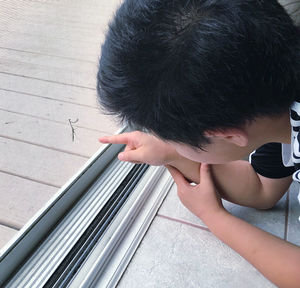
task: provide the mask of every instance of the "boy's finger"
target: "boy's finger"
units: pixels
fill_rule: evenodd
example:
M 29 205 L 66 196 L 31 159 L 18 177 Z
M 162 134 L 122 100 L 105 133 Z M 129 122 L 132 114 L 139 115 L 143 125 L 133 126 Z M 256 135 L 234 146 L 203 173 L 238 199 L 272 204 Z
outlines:
M 208 184 L 213 185 L 213 181 L 211 175 L 211 168 L 209 164 L 202 163 L 200 169 L 200 184 L 198 185 L 203 185 Z
M 106 136 L 98 138 L 99 142 L 104 143 L 121 144 L 127 144 L 129 140 L 129 133 L 124 133 L 122 134 L 110 136 Z
M 121 152 L 118 156 L 119 160 L 129 162 L 136 162 L 143 163 L 142 154 L 141 154 L 139 149 L 135 150 L 133 150 Z
M 189 187 L 189 184 L 184 177 L 180 171 L 179 171 L 175 168 L 171 166 L 167 165 L 166 166 L 166 167 L 169 171 L 174 180 L 178 187 L 182 186 L 186 186 L 188 185 Z
M 132 150 L 132 148 L 128 145 L 127 144 L 123 152 L 127 152 Z

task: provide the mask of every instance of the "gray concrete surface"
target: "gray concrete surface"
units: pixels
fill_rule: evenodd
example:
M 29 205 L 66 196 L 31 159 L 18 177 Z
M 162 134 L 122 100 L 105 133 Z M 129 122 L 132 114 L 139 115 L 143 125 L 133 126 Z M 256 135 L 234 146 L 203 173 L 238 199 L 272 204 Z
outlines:
M 298 197 L 299 191 L 299 185 L 298 183 L 294 183 L 290 190 L 289 199 L 288 198 L 289 212 L 288 217 L 287 236 L 287 240 L 299 246 L 300 246 L 300 210 Z
M 228 288 L 277 287 L 261 275 L 257 270 L 234 251 L 220 241 L 209 231 L 204 223 L 184 207 L 177 196 L 176 185 L 173 185 L 153 222 L 117 287 L 122 288 L 129 287 L 133 288 L 142 287 L 165 287 L 179 288 L 183 287 L 192 288 L 204 287 L 215 288 Z M 234 215 L 254 225 L 279 237 L 299 245 L 300 232 L 299 225 L 300 207 L 294 196 L 298 193 L 299 185 L 295 182 L 287 193 L 278 203 L 275 207 L 269 210 L 262 211 L 237 205 L 224 201 L 224 207 Z
M 203 230 L 192 226 L 160 217 L 156 217 L 121 280 L 117 286 L 119 288 L 135 288 L 139 287 L 152 288 L 156 288 L 160 287 L 167 288 L 197 288 L 201 287 L 208 288 L 269 288 L 276 287 L 255 270 L 252 266 L 236 253 L 216 238 L 209 232 Z
M 284 238 L 286 210 L 287 204 L 288 206 L 286 194 L 276 205 L 273 209 L 269 210 L 259 210 L 251 208 L 239 206 L 234 204 L 227 201 L 223 201 L 225 207 L 230 213 L 267 231 L 274 234 L 279 237 Z M 166 198 L 159 211 L 158 210 L 158 215 L 172 219 L 174 219 L 201 227 L 207 227 L 204 223 L 187 209 L 186 209 L 178 199 L 177 192 L 174 186 Z M 300 213 L 300 206 L 298 211 Z

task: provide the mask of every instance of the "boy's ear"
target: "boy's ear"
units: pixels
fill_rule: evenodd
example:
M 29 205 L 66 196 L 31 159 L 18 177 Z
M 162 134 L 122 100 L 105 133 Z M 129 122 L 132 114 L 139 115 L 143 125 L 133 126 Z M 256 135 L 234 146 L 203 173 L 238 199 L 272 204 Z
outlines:
M 205 136 L 208 138 L 211 138 L 222 139 L 229 142 L 241 147 L 244 147 L 248 145 L 248 135 L 243 130 L 239 129 L 229 129 L 225 131 L 211 131 L 205 132 Z

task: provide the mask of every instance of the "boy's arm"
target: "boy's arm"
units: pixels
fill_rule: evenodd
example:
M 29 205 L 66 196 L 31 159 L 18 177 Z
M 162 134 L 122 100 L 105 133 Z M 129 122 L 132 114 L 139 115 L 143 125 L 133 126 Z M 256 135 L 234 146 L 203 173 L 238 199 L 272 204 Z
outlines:
M 211 171 L 214 182 L 220 196 L 224 199 L 236 204 L 261 209 L 267 209 L 273 207 L 281 198 L 286 192 L 292 181 L 292 176 L 278 179 L 272 179 L 264 177 L 256 173 L 251 164 L 246 161 L 240 160 L 222 164 L 217 164 L 211 165 Z M 199 183 L 199 175 L 200 163 L 194 162 L 177 154 L 169 164 L 178 170 L 188 179 L 196 183 Z
M 203 220 L 214 235 L 237 252 L 255 267 L 267 278 L 279 287 L 300 287 L 300 248 L 260 229 L 224 211 L 224 212 L 212 216 Z
M 178 195 L 181 201 L 190 211 L 203 220 L 212 233 L 242 256 L 254 266 L 267 278 L 279 287 L 299 287 L 300 279 L 300 248 L 253 226 L 250 224 L 228 213 L 224 208 L 216 190 L 211 176 L 211 172 L 208 165 L 203 164 L 200 170 L 201 174 L 201 182 L 196 186 L 191 186 L 177 169 L 168 167 L 178 187 Z
M 279 179 L 269 179 L 258 175 L 254 170 L 251 164 L 246 161 L 236 161 L 225 164 L 212 165 L 212 172 L 216 186 L 222 198 L 237 204 L 255 208 L 264 209 L 273 207 L 286 191 L 292 181 L 291 177 Z M 178 169 L 186 178 L 195 183 L 199 183 L 199 171 L 201 164 L 190 160 L 179 155 L 171 145 L 151 135 L 136 131 L 113 136 L 100 138 L 101 143 L 109 143 L 126 144 L 125 152 L 119 153 L 119 159 L 125 161 L 137 163 L 146 163 L 152 165 L 170 165 Z

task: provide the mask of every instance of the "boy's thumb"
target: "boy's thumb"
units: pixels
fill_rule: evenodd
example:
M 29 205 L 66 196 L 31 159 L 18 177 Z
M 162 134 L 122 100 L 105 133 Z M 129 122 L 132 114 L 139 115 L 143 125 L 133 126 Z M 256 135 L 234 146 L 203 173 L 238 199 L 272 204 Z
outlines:
M 205 163 L 201 163 L 200 172 L 200 182 L 201 184 L 206 183 L 212 183 L 211 170 L 211 169 L 210 165 Z
M 174 182 L 178 185 L 176 186 L 180 186 L 184 185 L 183 186 L 187 185 L 187 182 L 182 174 L 175 168 L 169 165 L 164 166 L 168 169 L 170 173 L 174 180 Z

